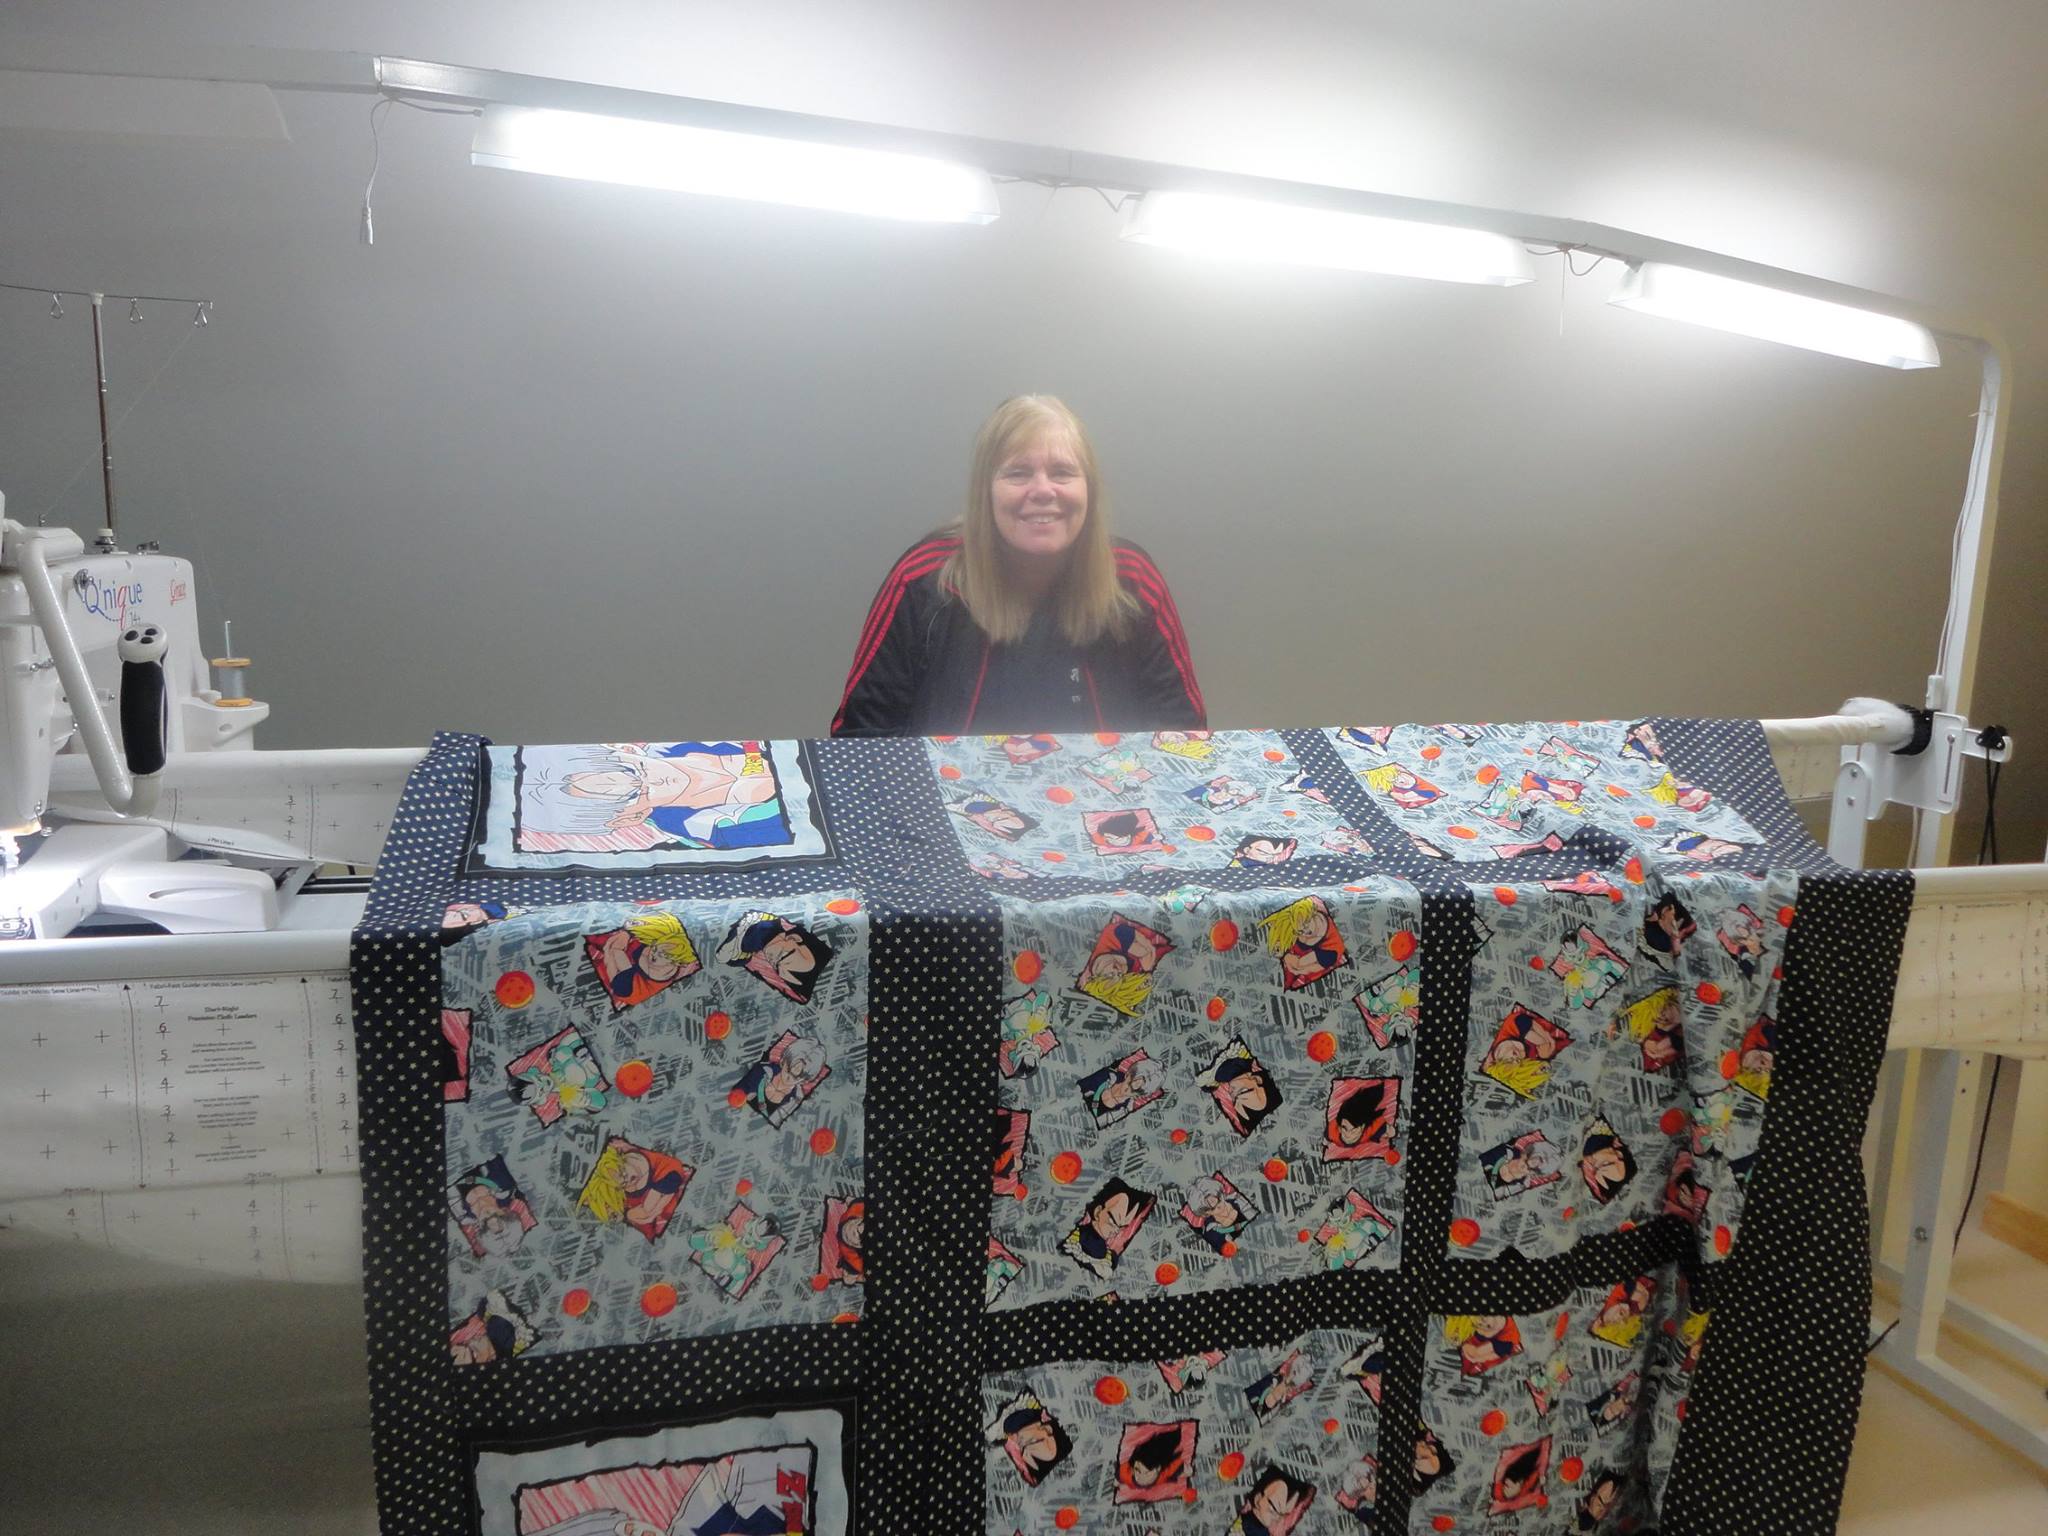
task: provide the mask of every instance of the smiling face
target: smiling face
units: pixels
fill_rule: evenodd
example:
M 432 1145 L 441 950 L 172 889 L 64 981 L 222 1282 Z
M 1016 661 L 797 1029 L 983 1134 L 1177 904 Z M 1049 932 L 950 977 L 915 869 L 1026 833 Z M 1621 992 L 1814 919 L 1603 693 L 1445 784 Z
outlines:
M 1050 432 L 1021 444 L 997 464 L 991 486 L 992 512 L 997 532 L 1009 552 L 1033 561 L 1054 561 L 1064 556 L 1079 536 L 1089 510 L 1088 484 L 1080 457 L 1066 434 Z

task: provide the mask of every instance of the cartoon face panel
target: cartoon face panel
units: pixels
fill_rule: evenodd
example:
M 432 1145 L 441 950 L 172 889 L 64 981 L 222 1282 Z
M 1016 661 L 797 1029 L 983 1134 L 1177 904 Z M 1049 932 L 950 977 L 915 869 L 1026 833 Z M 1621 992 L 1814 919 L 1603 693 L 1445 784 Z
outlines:
M 1128 1017 L 1134 1017 L 1151 995 L 1156 968 L 1175 947 L 1161 931 L 1118 913 L 1106 923 L 1075 980 L 1074 989 Z
M 1281 1108 L 1282 1096 L 1271 1075 L 1240 1038 L 1234 1038 L 1219 1052 L 1199 1080 L 1199 1086 L 1208 1091 L 1231 1129 L 1241 1138 L 1248 1137 Z
M 582 1208 L 603 1223 L 621 1222 L 651 1242 L 663 1235 L 696 1170 L 666 1153 L 612 1136 L 606 1142 L 578 1197 Z

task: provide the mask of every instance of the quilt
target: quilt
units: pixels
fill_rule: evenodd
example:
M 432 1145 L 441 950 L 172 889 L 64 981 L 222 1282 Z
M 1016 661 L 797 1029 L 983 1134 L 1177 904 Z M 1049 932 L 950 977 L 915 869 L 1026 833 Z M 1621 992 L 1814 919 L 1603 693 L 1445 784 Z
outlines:
M 1783 794 L 1756 722 L 1643 720 L 835 741 L 683 740 L 520 747 L 443 734 L 409 781 L 352 952 L 364 1186 L 367 1320 L 380 1517 L 385 1531 L 540 1536 L 917 1533 L 1311 1536 L 1356 1532 L 1783 1532 L 1833 1529 L 1861 1388 L 1870 1280 L 1859 1143 L 1882 1051 L 1912 887 L 1906 874 L 1841 870 L 1810 840 Z

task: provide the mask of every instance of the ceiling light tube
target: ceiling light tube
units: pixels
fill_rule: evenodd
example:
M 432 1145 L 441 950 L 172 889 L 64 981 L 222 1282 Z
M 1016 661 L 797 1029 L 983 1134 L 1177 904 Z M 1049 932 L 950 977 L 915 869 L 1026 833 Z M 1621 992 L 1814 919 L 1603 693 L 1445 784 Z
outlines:
M 1507 286 L 1531 282 L 1536 276 L 1528 253 L 1517 240 L 1487 231 L 1350 213 L 1333 209 L 1189 191 L 1166 190 L 1145 193 L 1127 211 L 1120 238 L 1220 257 L 1324 267 L 1459 282 Z
M 1632 264 L 1608 302 L 1628 309 L 1893 368 L 1912 369 L 1938 367 L 1941 359 L 1934 336 L 1923 326 L 1896 317 L 1666 263 L 1647 261 Z
M 648 120 L 540 108 L 487 106 L 471 149 L 473 164 L 597 181 L 762 201 L 907 220 L 987 224 L 1001 212 L 988 174 L 966 165 L 926 157 Z

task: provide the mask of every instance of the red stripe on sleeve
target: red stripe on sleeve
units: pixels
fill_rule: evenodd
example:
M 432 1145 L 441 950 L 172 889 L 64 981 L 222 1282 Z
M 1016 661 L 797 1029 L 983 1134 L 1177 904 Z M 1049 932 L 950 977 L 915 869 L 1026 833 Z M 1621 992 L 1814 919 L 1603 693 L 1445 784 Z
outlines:
M 915 581 L 941 567 L 957 544 L 957 540 L 928 540 L 903 556 L 891 570 L 872 605 L 831 728 L 835 735 L 843 724 L 847 705 L 852 693 L 871 665 L 894 620 L 904 594 Z
M 1191 657 L 1175 606 L 1161 574 L 1148 558 L 1134 549 L 1120 548 L 1116 551 L 1120 571 L 1137 589 L 1152 611 L 1158 629 L 1165 641 L 1190 703 L 1206 721 L 1206 707 L 1193 672 Z

